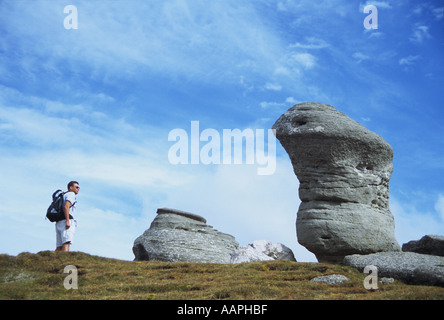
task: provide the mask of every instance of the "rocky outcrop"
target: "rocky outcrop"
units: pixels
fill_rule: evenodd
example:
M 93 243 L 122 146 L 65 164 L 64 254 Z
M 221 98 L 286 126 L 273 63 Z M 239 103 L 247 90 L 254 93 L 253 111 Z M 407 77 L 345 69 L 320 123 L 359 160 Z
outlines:
M 434 235 L 425 235 L 419 240 L 414 241 L 410 241 L 402 245 L 402 251 L 407 252 L 413 252 L 432 255 L 444 256 L 444 236 Z
M 377 277 L 391 277 L 409 284 L 444 286 L 444 257 L 422 254 L 411 252 L 381 252 L 367 255 L 354 255 L 346 256 L 343 261 L 345 265 L 351 266 L 356 268 L 362 272 L 367 265 L 372 265 L 377 267 Z
M 217 231 L 213 227 L 206 224 L 206 219 L 198 215 L 178 210 L 162 208 L 157 210 L 157 215 L 151 224 L 150 228 L 135 240 L 133 247 L 133 251 L 136 261 L 145 260 L 152 260 L 172 262 L 178 261 L 216 263 L 230 263 L 232 252 L 238 248 L 238 244 L 233 236 Z
M 296 175 L 300 182 L 299 193 L 301 203 L 298 211 L 296 225 L 298 242 L 316 255 L 319 262 L 342 262 L 344 256 L 352 254 L 365 254 L 383 251 L 401 251 L 394 235 L 394 219 L 389 208 L 389 182 L 392 172 L 393 149 L 385 140 L 329 105 L 309 102 L 295 105 L 282 115 L 273 126 L 276 131 L 276 136 L 289 155 Z
M 237 263 L 241 263 L 259 261 L 276 260 L 280 259 L 285 260 L 296 261 L 293 253 L 291 249 L 280 243 L 273 242 L 264 240 L 255 240 L 253 243 L 246 246 L 239 247 L 232 255 L 231 263 L 235 264 Z

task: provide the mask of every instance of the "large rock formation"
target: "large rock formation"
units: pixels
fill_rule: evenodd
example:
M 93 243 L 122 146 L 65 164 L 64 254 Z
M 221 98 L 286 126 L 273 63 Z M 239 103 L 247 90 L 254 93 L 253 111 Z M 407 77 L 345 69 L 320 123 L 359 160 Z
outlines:
M 179 210 L 162 208 L 157 210 L 157 215 L 151 224 L 150 228 L 135 240 L 133 247 L 133 251 L 136 261 L 145 260 L 152 260 L 172 262 L 178 261 L 216 263 L 230 263 L 232 253 L 238 248 L 238 244 L 233 236 L 218 231 L 206 224 L 206 220 L 201 216 Z
M 309 102 L 295 105 L 280 117 L 273 126 L 277 137 L 289 155 L 296 175 L 300 183 L 299 194 L 301 202 L 297 216 L 296 228 L 299 243 L 315 254 L 319 262 L 342 262 L 344 256 L 352 254 L 364 254 L 385 251 L 399 251 L 400 248 L 394 236 L 394 220 L 389 208 L 389 182 L 392 172 L 393 149 L 385 140 L 329 105 Z

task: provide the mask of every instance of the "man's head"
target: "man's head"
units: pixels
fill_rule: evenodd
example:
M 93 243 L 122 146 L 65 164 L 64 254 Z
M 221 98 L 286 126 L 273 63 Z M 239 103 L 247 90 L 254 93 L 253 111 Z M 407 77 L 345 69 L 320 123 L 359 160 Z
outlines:
M 79 183 L 76 181 L 70 181 L 67 186 L 69 192 L 70 191 L 71 191 L 75 193 L 76 194 L 78 194 L 80 187 L 79 188 Z

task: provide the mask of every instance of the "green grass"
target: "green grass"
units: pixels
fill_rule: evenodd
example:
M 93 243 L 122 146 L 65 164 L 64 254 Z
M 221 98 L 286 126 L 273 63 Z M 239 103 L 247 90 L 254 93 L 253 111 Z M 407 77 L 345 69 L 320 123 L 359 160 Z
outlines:
M 391 284 L 379 284 L 377 290 L 366 290 L 362 284 L 366 275 L 351 267 L 321 263 L 301 263 L 280 260 L 239 264 L 212 264 L 177 262 L 173 263 L 149 261 L 139 262 L 103 258 L 79 252 L 59 253 L 44 251 L 36 254 L 22 253 L 17 256 L 0 255 L 0 299 L 25 299 L 29 300 L 48 299 L 152 299 L 218 300 L 222 299 L 237 300 L 250 299 L 248 300 L 339 299 L 368 300 L 375 299 L 444 299 L 444 288 L 440 287 L 407 285 L 398 281 Z M 340 285 L 331 285 L 309 281 L 314 277 L 331 274 L 343 274 L 351 280 Z M 78 272 L 78 289 L 66 290 L 63 284 L 68 274 L 63 272 L 66 265 L 76 265 Z

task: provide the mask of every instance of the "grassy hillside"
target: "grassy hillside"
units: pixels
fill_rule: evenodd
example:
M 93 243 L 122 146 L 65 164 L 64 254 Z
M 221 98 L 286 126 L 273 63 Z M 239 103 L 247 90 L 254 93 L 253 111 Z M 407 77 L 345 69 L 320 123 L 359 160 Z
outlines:
M 397 281 L 391 284 L 379 284 L 378 290 L 366 290 L 362 284 L 366 275 L 350 267 L 319 263 L 298 263 L 286 261 L 270 261 L 231 265 L 225 264 L 142 262 L 123 261 L 94 256 L 79 252 L 59 253 L 44 251 L 36 254 L 22 253 L 17 256 L 0 255 L 0 299 L 168 299 L 197 299 L 201 300 L 226 299 L 235 300 L 242 299 L 261 300 L 284 299 L 355 299 L 359 300 L 376 299 L 444 299 L 444 288 L 427 286 L 417 286 L 407 285 Z M 343 274 L 352 280 L 340 285 L 311 282 L 311 278 L 331 274 Z M 78 289 L 67 290 L 64 286 L 64 279 L 69 275 L 63 271 L 66 265 L 75 265 L 78 271 Z

